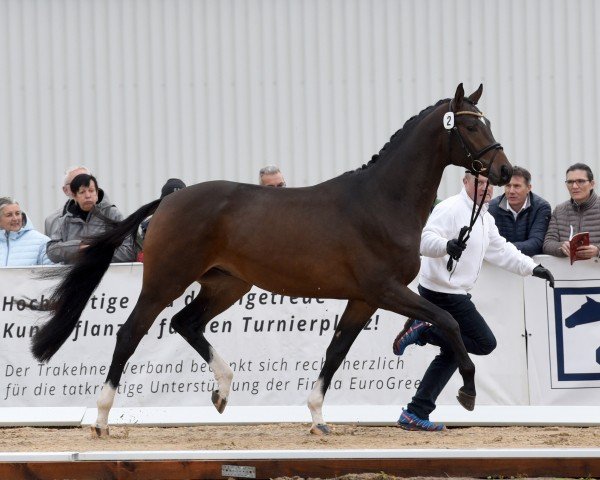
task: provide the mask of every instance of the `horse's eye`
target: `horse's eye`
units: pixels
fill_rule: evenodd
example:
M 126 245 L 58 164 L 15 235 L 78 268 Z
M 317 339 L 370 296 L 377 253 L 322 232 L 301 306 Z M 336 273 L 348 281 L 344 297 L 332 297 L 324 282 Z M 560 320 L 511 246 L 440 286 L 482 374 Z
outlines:
M 478 130 L 477 129 L 476 125 L 467 125 L 467 130 L 474 132 Z

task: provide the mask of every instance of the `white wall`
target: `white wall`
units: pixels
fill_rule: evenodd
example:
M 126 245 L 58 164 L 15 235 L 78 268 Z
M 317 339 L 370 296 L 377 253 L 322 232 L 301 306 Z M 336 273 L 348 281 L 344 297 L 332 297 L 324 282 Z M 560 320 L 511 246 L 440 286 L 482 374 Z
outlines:
M 0 195 L 16 195 L 39 228 L 45 216 L 64 202 L 60 181 L 65 166 L 81 163 L 90 166 L 114 202 L 127 214 L 156 196 L 167 177 L 179 176 L 189 183 L 221 178 L 255 183 L 258 169 L 269 162 L 281 165 L 291 186 L 312 184 L 357 167 L 369 160 L 407 119 L 439 99 L 451 96 L 460 81 L 470 91 L 485 83 L 481 107 L 492 121 L 494 133 L 514 163 L 531 168 L 535 190 L 554 204 L 567 196 L 562 181 L 566 166 L 584 160 L 600 175 L 598 127 L 600 56 L 600 4 L 591 0 L 471 0 L 380 1 L 372 0 L 125 1 L 5 0 L 0 2 Z M 461 171 L 449 168 L 440 187 L 441 197 L 456 193 Z

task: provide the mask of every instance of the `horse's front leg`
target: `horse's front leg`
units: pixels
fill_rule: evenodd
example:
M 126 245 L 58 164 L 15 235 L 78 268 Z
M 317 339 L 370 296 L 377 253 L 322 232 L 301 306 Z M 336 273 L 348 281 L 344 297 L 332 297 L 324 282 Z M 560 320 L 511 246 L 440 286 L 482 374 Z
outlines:
M 311 413 L 312 419 L 311 433 L 321 435 L 330 433 L 330 429 L 324 421 L 322 414 L 322 408 L 324 397 L 334 375 L 359 333 L 376 310 L 376 308 L 360 301 L 353 300 L 349 301 L 336 329 L 333 337 L 327 349 L 325 361 L 322 369 L 307 402 Z
M 380 307 L 409 317 L 403 330 L 410 328 L 411 318 L 415 318 L 432 324 L 441 329 L 446 335 L 457 357 L 458 367 L 459 372 L 463 379 L 463 386 L 459 389 L 457 400 L 466 410 L 474 410 L 476 394 L 475 381 L 475 367 L 469 356 L 462 339 L 458 323 L 448 312 L 430 302 L 403 285 L 398 283 L 387 287 L 379 299 Z

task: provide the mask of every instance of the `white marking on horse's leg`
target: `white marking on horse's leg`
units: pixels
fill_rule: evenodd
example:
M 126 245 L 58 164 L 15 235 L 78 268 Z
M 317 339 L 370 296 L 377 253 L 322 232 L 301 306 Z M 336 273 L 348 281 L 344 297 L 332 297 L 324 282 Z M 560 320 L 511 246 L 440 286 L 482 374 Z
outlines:
M 219 391 L 224 398 L 228 397 L 230 390 L 233 376 L 233 372 L 229 365 L 225 362 L 212 347 L 210 347 L 211 353 L 211 361 L 208 365 L 213 369 L 215 379 L 217 383 Z
M 315 385 L 308 398 L 307 404 L 311 413 L 312 418 L 313 422 L 312 428 L 314 428 L 318 425 L 321 425 L 325 423 L 322 415 L 322 407 L 324 400 L 324 396 L 322 392 L 322 387 L 323 383 L 320 377 L 315 383 Z
M 233 377 L 233 372 L 229 365 L 221 358 L 212 347 L 210 347 L 211 357 L 209 364 L 213 371 L 215 379 L 217 383 L 217 389 L 213 391 L 212 397 L 212 401 L 219 413 L 222 413 L 226 407 Z
M 98 414 L 95 429 L 100 437 L 102 431 L 108 433 L 108 418 L 111 407 L 112 407 L 117 389 L 113 387 L 108 381 L 103 386 L 99 397 L 97 401 Z

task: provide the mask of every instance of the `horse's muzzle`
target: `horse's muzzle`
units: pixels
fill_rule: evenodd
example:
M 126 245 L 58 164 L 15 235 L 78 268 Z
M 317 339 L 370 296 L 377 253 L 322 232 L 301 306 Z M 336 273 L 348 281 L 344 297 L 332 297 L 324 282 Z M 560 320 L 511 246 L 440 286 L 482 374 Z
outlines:
M 512 176 L 512 167 L 511 167 L 507 165 L 502 165 L 500 169 L 500 175 L 501 185 L 507 184 L 510 180 Z

